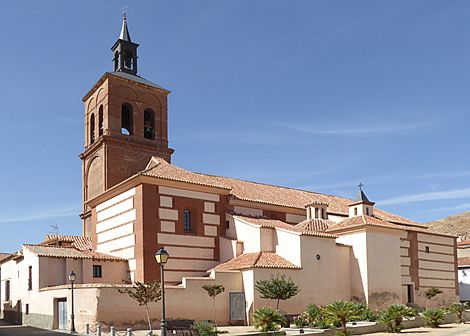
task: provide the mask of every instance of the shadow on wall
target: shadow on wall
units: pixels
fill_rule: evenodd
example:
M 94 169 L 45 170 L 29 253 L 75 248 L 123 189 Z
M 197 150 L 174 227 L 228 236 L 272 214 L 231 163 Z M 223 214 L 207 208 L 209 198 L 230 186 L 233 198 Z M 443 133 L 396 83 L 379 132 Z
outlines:
M 22 307 L 21 300 L 17 300 L 16 305 L 11 305 L 11 301 L 3 304 L 3 317 L 5 321 L 16 324 L 22 324 Z

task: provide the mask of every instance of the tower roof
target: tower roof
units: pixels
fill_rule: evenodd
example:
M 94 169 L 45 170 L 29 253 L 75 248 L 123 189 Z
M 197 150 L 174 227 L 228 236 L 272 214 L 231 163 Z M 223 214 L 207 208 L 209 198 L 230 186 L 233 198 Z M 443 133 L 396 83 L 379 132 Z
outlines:
M 121 32 L 119 38 L 121 40 L 125 41 L 132 42 L 131 39 L 127 24 L 126 14 L 123 14 L 123 19 Z
M 364 203 L 372 205 L 376 203 L 370 201 L 367 197 L 362 189 L 363 186 L 365 186 L 361 183 L 358 185 L 359 189 L 351 205 L 353 204 Z

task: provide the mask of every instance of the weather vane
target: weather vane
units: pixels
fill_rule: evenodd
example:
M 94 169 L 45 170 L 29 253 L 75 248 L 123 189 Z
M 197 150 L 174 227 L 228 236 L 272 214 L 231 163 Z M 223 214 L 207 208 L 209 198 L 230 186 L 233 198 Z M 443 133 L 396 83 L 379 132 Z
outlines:
M 123 19 L 126 19 L 126 13 L 128 8 L 125 4 L 122 9 Z

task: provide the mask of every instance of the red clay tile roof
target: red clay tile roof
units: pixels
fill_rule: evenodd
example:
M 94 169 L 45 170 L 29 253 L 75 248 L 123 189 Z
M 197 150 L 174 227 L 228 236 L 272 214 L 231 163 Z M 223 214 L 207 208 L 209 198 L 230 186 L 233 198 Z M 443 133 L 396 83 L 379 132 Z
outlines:
M 311 231 L 322 232 L 326 231 L 329 227 L 335 225 L 335 223 L 329 220 L 319 219 L 312 219 L 308 220 L 305 220 L 295 225 L 296 229 L 298 229 L 304 231 Z
M 470 240 L 465 240 L 463 241 L 457 242 L 457 246 L 462 247 L 469 247 L 470 245 Z
M 461 267 L 466 266 L 470 266 L 470 257 L 459 257 L 458 260 L 458 266 Z
M 48 245 L 42 245 L 24 244 L 23 246 L 29 250 L 33 253 L 43 257 L 69 258 L 84 259 L 102 260 L 119 261 L 126 261 L 126 259 L 102 253 L 93 251 L 82 251 L 72 247 L 64 247 Z
M 258 218 L 246 216 L 237 215 L 233 215 L 234 218 L 240 220 L 249 224 L 252 224 L 260 227 L 271 228 L 276 228 L 285 230 L 293 232 L 302 235 L 306 235 L 322 237 L 331 238 L 338 238 L 335 235 L 324 232 L 318 231 L 313 229 L 315 225 L 309 225 L 309 223 L 302 222 L 296 225 L 289 224 L 282 221 L 278 220 L 263 218 Z M 321 225 L 317 223 L 318 228 L 319 226 L 329 225 L 325 223 Z M 319 219 L 314 221 L 320 221 Z
M 329 203 L 328 212 L 348 216 L 348 205 L 353 201 L 350 199 L 297 189 L 253 182 L 232 178 L 211 175 L 191 172 L 173 165 L 160 158 L 154 157 L 149 164 L 149 168 L 141 172 L 141 175 L 182 182 L 216 187 L 230 190 L 232 197 L 242 200 L 302 209 L 313 202 Z M 425 227 L 427 226 L 415 222 L 400 216 L 389 213 L 376 208 L 374 211 L 377 217 L 391 222 L 409 225 Z
M 92 242 L 91 238 L 82 236 L 59 235 L 54 235 L 50 234 L 45 236 L 45 240 L 39 245 L 53 245 L 59 242 L 66 242 L 71 243 L 72 246 L 79 250 L 84 251 L 92 251 Z
M 351 228 L 355 228 L 365 226 L 373 226 L 405 230 L 407 229 L 407 227 L 400 225 L 393 224 L 375 217 L 363 215 L 364 216 L 357 216 L 348 218 L 330 227 L 325 231 L 330 232 L 334 232 L 343 230 Z
M 255 252 L 253 253 L 249 253 L 243 254 L 213 268 L 217 271 L 226 270 L 238 270 L 254 268 L 296 269 L 300 269 L 302 268 L 281 257 L 273 252 Z
M 5 259 L 11 255 L 10 253 L 0 253 L 0 262 Z

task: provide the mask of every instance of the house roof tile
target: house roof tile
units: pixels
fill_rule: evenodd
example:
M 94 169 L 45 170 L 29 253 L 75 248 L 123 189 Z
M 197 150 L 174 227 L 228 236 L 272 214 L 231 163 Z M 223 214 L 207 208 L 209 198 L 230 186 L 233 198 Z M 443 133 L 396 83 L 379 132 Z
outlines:
M 363 215 L 361 216 L 357 216 L 348 218 L 330 227 L 325 231 L 330 232 L 335 232 L 347 229 L 360 227 L 365 226 L 372 226 L 390 228 L 402 230 L 408 229 L 401 225 L 397 225 L 378 218 L 371 216 Z
M 149 168 L 141 172 L 141 175 L 202 185 L 211 186 L 230 190 L 230 194 L 236 199 L 300 209 L 305 209 L 306 205 L 316 202 L 329 204 L 328 212 L 346 216 L 348 215 L 348 206 L 352 201 L 351 199 L 297 189 L 253 182 L 232 178 L 191 172 L 171 164 L 160 158 L 154 157 Z M 397 215 L 386 212 L 379 209 L 374 209 L 375 213 L 377 217 L 391 222 L 415 226 L 426 227 L 426 226 Z
M 46 257 L 65 258 L 88 259 L 98 260 L 121 261 L 126 261 L 126 259 L 102 253 L 94 251 L 82 251 L 72 247 L 64 247 L 48 245 L 44 245 L 24 244 L 23 246 L 33 253 L 39 256 Z
M 56 235 L 48 234 L 40 245 L 49 245 L 57 243 L 65 242 L 70 243 L 74 247 L 79 250 L 84 251 L 88 251 L 92 250 L 92 242 L 91 238 L 82 236 L 60 235 Z
M 243 254 L 215 267 L 214 270 L 218 271 L 227 270 L 238 270 L 256 268 L 263 268 L 286 269 L 302 269 L 298 266 L 285 259 L 273 252 L 255 252 L 253 253 L 249 253 Z
M 270 228 L 276 228 L 285 230 L 293 232 L 302 235 L 316 236 L 320 237 L 333 238 L 338 238 L 335 235 L 318 230 L 314 230 L 316 226 L 318 228 L 328 226 L 328 223 L 333 223 L 333 222 L 321 220 L 305 221 L 298 224 L 297 225 L 289 224 L 279 220 L 264 218 L 248 217 L 250 216 L 233 215 L 234 218 L 238 219 L 247 223 L 261 227 Z M 320 222 L 324 222 L 321 225 Z

